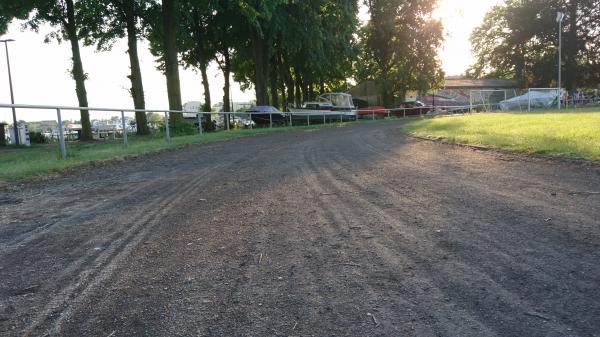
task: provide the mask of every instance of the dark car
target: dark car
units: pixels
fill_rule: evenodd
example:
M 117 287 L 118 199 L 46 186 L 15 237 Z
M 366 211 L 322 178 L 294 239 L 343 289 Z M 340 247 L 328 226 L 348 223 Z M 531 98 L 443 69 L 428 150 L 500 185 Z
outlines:
M 369 107 L 369 103 L 363 99 L 353 98 L 352 101 L 355 107 L 359 109 L 365 108 Z
M 251 117 L 252 121 L 258 125 L 267 126 L 265 125 L 270 125 L 271 121 L 274 123 L 280 123 L 285 122 L 286 116 L 276 108 L 272 106 L 256 106 L 246 110 L 247 113 L 251 113 Z
M 432 108 L 431 110 L 445 110 L 449 112 L 458 112 L 467 109 L 466 104 L 459 101 L 455 99 L 450 98 L 436 95 L 429 95 L 421 98 L 420 100 L 426 105 Z

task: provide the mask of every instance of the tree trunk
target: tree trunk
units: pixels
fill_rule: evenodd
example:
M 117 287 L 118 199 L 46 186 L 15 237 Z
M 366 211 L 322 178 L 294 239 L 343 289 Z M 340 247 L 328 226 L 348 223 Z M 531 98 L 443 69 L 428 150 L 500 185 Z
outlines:
M 578 2 L 574 1 L 569 4 L 567 11 L 568 11 L 569 30 L 567 33 L 567 38 L 565 52 L 565 66 L 562 70 L 564 77 L 565 83 L 564 87 L 569 91 L 573 91 L 577 86 L 577 75 L 578 71 L 577 66 L 577 56 L 579 49 L 579 45 L 577 28 Z
M 81 107 L 88 107 L 87 92 L 86 93 L 85 82 L 86 76 L 83 67 L 80 52 L 76 27 L 73 0 L 66 0 L 67 12 L 66 30 L 71 45 L 73 66 L 72 75 L 76 83 L 76 92 L 80 108 Z M 90 119 L 88 110 L 80 110 L 81 122 L 82 127 L 81 140 L 85 141 L 92 140 L 92 135 Z
M 207 63 L 202 61 L 200 64 L 200 68 L 204 93 L 204 100 L 203 111 L 206 112 L 210 112 L 212 108 L 211 96 L 210 91 L 210 87 L 208 79 L 207 70 Z
M 319 85 L 319 90 L 320 94 L 324 94 L 325 92 L 325 85 L 323 80 L 321 78 Z
M 255 32 L 252 33 L 252 56 L 254 64 L 255 74 L 254 85 L 255 83 L 256 97 L 256 105 L 268 105 L 267 79 L 268 81 L 266 62 L 267 58 L 265 50 L 266 46 L 264 39 Z
M 270 85 L 271 101 L 271 105 L 275 107 L 275 108 L 279 108 L 278 89 L 277 80 L 278 82 L 277 70 L 278 70 L 276 58 L 274 58 L 272 63 L 270 77 Z
M 222 72 L 223 70 L 224 81 L 224 85 L 223 90 L 224 94 L 223 99 L 223 108 L 225 112 L 234 112 L 231 105 L 230 94 L 230 82 L 231 66 L 229 50 L 227 49 L 222 51 L 224 57 Z
M 296 106 L 299 107 L 301 106 L 302 102 L 302 96 L 300 88 L 301 86 L 301 81 L 300 76 L 295 70 L 295 79 L 294 83 L 295 91 L 295 96 Z
M 288 105 L 289 99 L 288 101 L 289 95 L 289 87 L 287 87 L 287 97 L 286 94 L 286 87 L 288 83 L 287 74 L 288 70 L 286 70 L 286 66 L 281 53 L 278 53 L 279 77 L 280 77 L 279 84 L 279 88 L 281 92 L 282 102 L 282 107 L 281 111 L 286 111 Z
M 178 57 L 176 35 L 177 24 L 175 12 L 177 0 L 162 0 L 162 9 L 164 36 L 165 71 L 169 104 L 169 110 L 182 110 L 182 105 L 180 84 L 178 66 Z M 183 118 L 182 113 L 170 113 L 170 120 L 172 123 Z
M 284 61 L 282 70 L 285 74 L 281 77 L 286 79 L 285 80 L 285 81 L 287 89 L 287 104 L 295 104 L 294 86 L 294 82 L 291 73 L 289 65 L 287 65 Z M 288 105 L 284 106 L 284 110 L 288 107 L 286 106 Z
M 203 32 L 202 25 L 200 19 L 200 15 L 198 7 L 194 7 L 193 12 L 193 35 L 196 41 L 196 50 L 195 48 L 196 57 L 201 74 L 204 93 L 204 103 L 202 109 L 205 113 L 211 111 L 212 104 L 211 99 L 209 81 L 208 83 L 207 69 L 209 62 L 207 55 L 205 55 L 203 47 L 203 41 L 207 38 Z
M 145 109 L 145 104 L 144 91 L 139 61 L 137 46 L 137 36 L 136 19 L 134 5 L 134 0 L 124 0 L 124 11 L 126 20 L 128 47 L 128 52 L 130 63 L 131 73 L 129 77 L 131 82 L 131 88 L 130 92 L 132 97 L 135 109 Z M 136 111 L 135 115 L 138 135 L 146 135 L 150 133 L 147 121 L 146 113 L 142 111 Z

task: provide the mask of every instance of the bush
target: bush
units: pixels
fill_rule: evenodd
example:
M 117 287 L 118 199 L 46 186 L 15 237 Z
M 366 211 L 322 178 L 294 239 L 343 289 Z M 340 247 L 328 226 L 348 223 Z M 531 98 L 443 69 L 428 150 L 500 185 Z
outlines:
M 192 122 L 191 122 L 184 120 L 180 120 L 175 122 L 170 125 L 170 131 L 173 136 L 181 136 L 198 134 L 198 130 L 196 125 Z
M 48 143 L 48 138 L 40 132 L 30 131 L 29 134 L 29 138 L 31 143 L 36 144 L 44 144 Z

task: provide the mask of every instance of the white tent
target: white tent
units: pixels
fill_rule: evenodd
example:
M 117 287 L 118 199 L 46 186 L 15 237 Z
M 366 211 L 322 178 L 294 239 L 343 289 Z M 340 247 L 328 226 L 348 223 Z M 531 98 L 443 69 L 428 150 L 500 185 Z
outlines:
M 517 110 L 529 107 L 529 103 L 532 108 L 549 108 L 556 104 L 557 96 L 556 90 L 552 91 L 531 91 L 521 96 L 514 97 L 510 99 L 502 101 L 498 104 L 503 111 L 513 110 Z

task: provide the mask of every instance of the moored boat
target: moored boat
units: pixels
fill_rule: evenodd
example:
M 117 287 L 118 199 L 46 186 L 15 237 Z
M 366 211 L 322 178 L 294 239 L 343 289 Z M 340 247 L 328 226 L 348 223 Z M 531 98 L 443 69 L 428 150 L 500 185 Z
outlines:
M 357 111 L 354 105 L 350 94 L 342 93 L 327 93 L 319 96 L 318 101 L 306 102 L 300 108 L 292 107 L 287 107 L 292 114 L 315 116 L 330 115 L 340 115 L 356 117 Z

